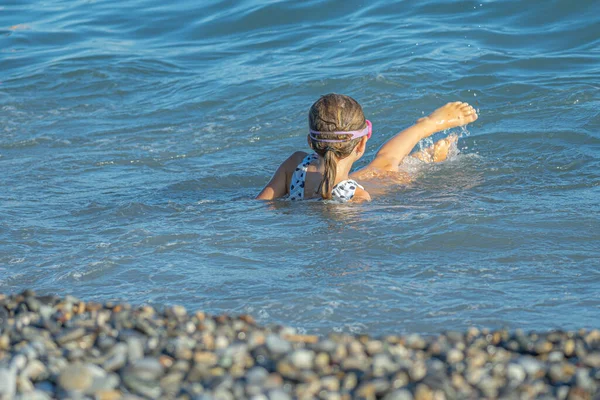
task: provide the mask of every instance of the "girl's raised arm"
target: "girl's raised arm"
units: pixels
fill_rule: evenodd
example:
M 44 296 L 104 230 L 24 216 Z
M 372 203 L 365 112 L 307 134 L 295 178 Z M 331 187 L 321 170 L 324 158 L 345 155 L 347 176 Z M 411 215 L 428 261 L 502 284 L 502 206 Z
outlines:
M 412 150 L 420 140 L 440 131 L 458 126 L 462 126 L 474 121 L 478 118 L 477 114 L 474 108 L 467 103 L 461 102 L 452 102 L 436 110 L 428 116 L 418 120 L 416 124 L 400 132 L 383 144 L 377 153 L 374 159 L 366 168 L 373 167 L 379 169 L 391 171 L 396 171 L 399 165 L 402 161 Z

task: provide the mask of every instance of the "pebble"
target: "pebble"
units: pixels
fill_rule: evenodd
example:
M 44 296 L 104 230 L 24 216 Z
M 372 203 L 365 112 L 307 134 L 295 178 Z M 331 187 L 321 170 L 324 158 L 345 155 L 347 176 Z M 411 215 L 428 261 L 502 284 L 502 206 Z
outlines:
M 246 381 L 251 384 L 255 384 L 259 385 L 264 383 L 268 377 L 269 373 L 265 368 L 261 367 L 254 367 L 250 369 L 246 372 L 245 378 L 246 376 Z
M 463 352 L 457 349 L 453 348 L 447 352 L 446 358 L 447 362 L 452 364 L 457 363 L 463 360 L 464 358 Z
M 125 368 L 124 372 L 122 374 L 122 379 L 126 387 L 135 393 L 152 399 L 156 399 L 160 397 L 162 391 L 159 385 L 159 379 L 163 372 L 163 367 L 157 359 L 149 358 L 145 358 L 137 361 Z
M 586 355 L 583 359 L 583 363 L 589 367 L 596 368 L 600 368 L 600 352 L 590 354 Z
M 417 334 L 410 334 L 406 339 L 406 346 L 412 349 L 423 349 L 426 347 L 426 343 L 424 339 L 420 336 Z
M 276 389 L 268 391 L 268 400 L 292 400 L 292 398 L 289 394 L 282 390 L 278 389 Z
M 23 371 L 22 374 L 26 377 L 34 382 L 47 379 L 49 374 L 45 365 L 40 361 L 36 359 L 29 362 L 29 363 Z
M 39 391 L 35 390 L 25 393 L 23 393 L 16 397 L 17 400 L 51 400 L 50 396 L 46 393 L 42 391 Z
M 68 366 L 62 371 L 58 379 L 58 386 L 67 392 L 72 391 L 77 391 L 84 392 L 93 385 L 93 376 L 89 369 L 83 365 L 76 363 Z
M 326 400 L 348 400 L 352 398 L 398 400 L 425 400 L 475 398 L 535 398 L 590 399 L 600 391 L 600 330 L 568 332 L 555 331 L 546 333 L 469 328 L 466 332 L 451 331 L 429 336 L 414 334 L 374 338 L 364 335 L 331 334 L 327 337 L 308 335 L 287 327 L 260 327 L 251 316 L 213 316 L 200 312 L 189 313 L 183 306 L 170 306 L 161 311 L 147 305 L 137 309 L 127 304 L 84 302 L 73 297 L 40 297 L 30 291 L 20 295 L 0 295 L 0 399 L 32 400 L 58 398 L 113 400 L 161 399 L 165 398 L 287 400 L 294 398 L 312 398 Z
M 134 362 L 144 357 L 144 345 L 141 339 L 136 337 L 132 337 L 127 339 L 127 357 L 130 362 Z
M 314 352 L 302 349 L 301 350 L 297 350 L 291 353 L 289 357 L 292 364 L 295 368 L 300 369 L 311 369 L 313 365 L 315 354 L 314 356 Z
M 127 373 L 131 374 L 141 379 L 150 381 L 158 379 L 162 375 L 164 371 L 162 366 L 158 360 L 154 358 L 144 358 L 133 363 L 128 369 Z
M 517 385 L 521 384 L 526 378 L 527 376 L 525 369 L 520 365 L 513 363 L 512 363 L 508 365 L 507 372 L 507 376 L 509 380 L 513 383 Z
M 86 332 L 85 329 L 81 328 L 73 328 L 61 332 L 56 338 L 56 342 L 60 345 L 63 345 L 71 341 L 79 339 L 84 336 Z
M 395 390 L 386 395 L 383 399 L 384 400 L 413 400 L 413 397 L 412 392 L 406 389 L 398 389 L 400 390 Z
M 12 399 L 16 392 L 16 384 L 17 379 L 15 371 L 11 369 L 5 368 L 0 368 L 0 398 Z
M 121 369 L 126 363 L 127 357 L 127 353 L 128 349 L 126 344 L 122 343 L 118 343 L 111 349 L 109 353 L 109 357 L 102 365 L 103 368 L 108 371 L 115 371 Z
M 280 337 L 274 334 L 267 336 L 266 343 L 267 348 L 271 353 L 278 354 L 284 354 L 290 352 L 292 348 L 291 344 L 287 341 Z

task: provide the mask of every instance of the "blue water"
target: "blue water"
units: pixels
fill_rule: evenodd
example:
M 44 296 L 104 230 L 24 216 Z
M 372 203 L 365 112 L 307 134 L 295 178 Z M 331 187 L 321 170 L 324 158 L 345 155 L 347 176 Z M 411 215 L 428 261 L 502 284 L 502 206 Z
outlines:
M 543 330 L 598 327 L 600 312 L 600 27 L 598 0 L 465 1 L 429 0 L 411 2 L 320 0 L 299 1 L 220 0 L 167 2 L 155 0 L 2 1 L 0 9 L 0 292 L 16 292 L 30 287 L 42 293 L 72 294 L 90 300 L 114 299 L 160 306 L 176 303 L 213 313 L 252 314 L 263 324 L 284 323 L 304 332 L 432 333 L 471 326 Z M 329 91 L 351 95 L 361 103 L 375 130 L 362 166 L 387 138 L 447 101 L 466 100 L 480 111 L 480 119 L 460 133 L 459 153 L 442 164 L 409 166 L 415 181 L 363 205 L 335 205 L 318 202 L 252 201 L 282 160 L 295 150 L 306 150 L 306 115 L 312 102 Z

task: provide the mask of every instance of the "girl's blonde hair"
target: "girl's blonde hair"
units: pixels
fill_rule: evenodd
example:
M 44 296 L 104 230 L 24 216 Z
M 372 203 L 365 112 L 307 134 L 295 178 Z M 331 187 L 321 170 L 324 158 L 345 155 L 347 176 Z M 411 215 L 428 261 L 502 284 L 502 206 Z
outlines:
M 331 199 L 331 194 L 336 177 L 337 160 L 347 158 L 359 143 L 361 138 L 351 139 L 353 135 L 334 134 L 328 134 L 325 132 L 355 131 L 366 128 L 366 121 L 362 108 L 357 101 L 348 96 L 332 93 L 323 96 L 312 105 L 309 111 L 309 126 L 311 130 L 321 132 L 319 138 L 325 140 L 331 140 L 350 139 L 343 142 L 324 142 L 316 140 L 309 135 L 312 149 L 325 160 L 325 167 L 324 176 L 319 186 L 318 191 L 324 199 Z

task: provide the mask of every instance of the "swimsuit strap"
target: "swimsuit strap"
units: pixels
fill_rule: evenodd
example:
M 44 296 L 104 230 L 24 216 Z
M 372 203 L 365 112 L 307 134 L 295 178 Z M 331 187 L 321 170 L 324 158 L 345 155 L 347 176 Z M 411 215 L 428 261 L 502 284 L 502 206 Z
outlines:
M 311 162 L 319 158 L 317 155 L 313 153 L 306 156 L 300 164 L 299 163 L 292 176 L 289 190 L 290 194 L 290 200 L 294 201 L 304 199 L 304 189 L 307 169 Z
M 346 202 L 350 200 L 354 197 L 357 188 L 360 188 L 364 190 L 364 187 L 359 184 L 354 180 L 350 179 L 341 182 L 336 185 L 332 190 L 332 199 L 342 202 Z
M 308 167 L 312 162 L 318 159 L 317 155 L 313 153 L 306 156 L 300 164 L 299 163 L 292 176 L 289 190 L 290 194 L 289 198 L 293 201 L 304 199 L 304 191 L 306 175 Z M 364 187 L 359 184 L 354 180 L 349 179 L 341 182 L 334 186 L 332 190 L 332 199 L 339 202 L 347 202 L 353 198 L 358 187 L 364 190 Z

